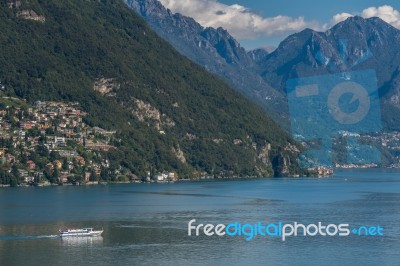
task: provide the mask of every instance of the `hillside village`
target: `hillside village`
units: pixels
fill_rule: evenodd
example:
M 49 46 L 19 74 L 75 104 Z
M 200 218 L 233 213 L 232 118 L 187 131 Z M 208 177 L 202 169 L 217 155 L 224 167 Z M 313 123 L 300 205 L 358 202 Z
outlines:
M 84 123 L 84 119 L 88 114 L 80 110 L 79 103 L 74 103 L 36 101 L 32 107 L 22 99 L 11 97 L 2 97 L 0 101 L 0 182 L 0 186 L 31 185 L 71 184 L 96 184 L 101 181 L 108 182 L 153 181 L 175 180 L 175 173 L 164 172 L 156 173 L 151 179 L 150 172 L 145 178 L 138 177 L 118 165 L 114 165 L 106 159 L 105 152 L 117 148 L 110 144 L 115 140 L 116 131 L 110 131 L 97 127 L 91 127 Z
M 107 151 L 118 149 L 114 144 L 117 140 L 116 131 L 110 131 L 97 127 L 92 127 L 84 122 L 88 113 L 82 111 L 79 102 L 36 101 L 33 105 L 28 104 L 25 100 L 13 97 L 0 96 L 0 186 L 35 185 L 39 186 L 69 184 L 97 184 L 101 182 L 157 182 L 176 181 L 178 177 L 176 173 L 165 171 L 147 172 L 146 176 L 139 177 L 128 170 L 107 159 Z M 374 143 L 381 143 L 385 148 L 395 151 L 399 149 L 399 133 L 395 132 L 374 136 L 368 136 L 368 139 Z M 336 168 L 352 168 L 377 167 L 377 165 L 342 165 L 336 164 Z M 317 168 L 317 175 L 323 176 L 332 174 L 331 168 L 327 173 L 325 168 Z M 400 168 L 399 164 L 390 164 L 390 168 Z

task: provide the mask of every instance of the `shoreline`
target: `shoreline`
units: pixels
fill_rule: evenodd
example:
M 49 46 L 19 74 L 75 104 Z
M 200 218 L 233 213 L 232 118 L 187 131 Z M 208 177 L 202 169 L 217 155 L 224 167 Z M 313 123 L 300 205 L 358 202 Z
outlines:
M 0 188 L 23 187 L 48 187 L 71 186 L 93 186 L 102 185 L 125 184 L 169 184 L 189 182 L 197 182 L 218 181 L 222 181 L 226 182 L 233 181 L 243 181 L 247 180 L 268 179 L 290 178 L 291 179 L 314 179 L 329 178 L 335 176 L 335 173 L 342 172 L 369 172 L 367 171 L 376 172 L 400 172 L 400 168 L 334 168 L 334 173 L 329 175 L 305 176 L 297 176 L 267 177 L 254 177 L 256 176 L 240 177 L 236 176 L 230 177 L 213 177 L 209 176 L 191 179 L 180 179 L 172 181 L 139 181 L 140 180 L 132 181 L 110 182 L 89 182 L 81 184 L 66 183 L 60 184 L 45 183 L 35 184 L 20 184 L 16 186 L 6 185 L 0 184 Z
M 206 178 L 186 179 L 182 179 L 171 181 L 148 181 L 150 182 L 142 181 L 133 181 L 111 182 L 89 182 L 82 184 L 65 183 L 61 184 L 44 183 L 38 184 L 20 184 L 13 187 L 51 187 L 74 186 L 95 186 L 102 185 L 125 184 L 172 184 L 176 183 L 195 182 L 218 181 L 226 181 L 226 182 L 230 181 L 251 180 L 263 179 L 282 178 L 302 178 L 300 177 L 291 177 L 235 177 L 211 178 Z M 9 185 L 0 185 L 0 188 L 5 187 L 12 187 Z M 303 177 L 307 178 L 306 176 Z
M 207 178 L 185 179 L 181 179 L 173 181 L 152 181 L 148 182 L 142 181 L 134 181 L 112 182 L 90 182 L 83 184 L 75 184 L 71 183 L 57 184 L 46 183 L 40 184 L 22 184 L 12 187 L 51 187 L 74 186 L 78 187 L 91 186 L 107 185 L 122 184 L 172 184 L 176 183 L 197 182 L 219 181 L 223 182 L 238 181 L 245 181 L 266 179 L 270 179 L 289 178 L 295 179 L 306 178 L 306 179 L 313 178 L 311 179 L 318 178 L 328 178 L 334 175 L 330 175 L 328 176 L 291 176 L 273 177 L 275 176 L 269 177 L 235 177 L 213 178 Z M 0 189 L 6 187 L 10 188 L 13 186 L 7 185 L 0 185 Z

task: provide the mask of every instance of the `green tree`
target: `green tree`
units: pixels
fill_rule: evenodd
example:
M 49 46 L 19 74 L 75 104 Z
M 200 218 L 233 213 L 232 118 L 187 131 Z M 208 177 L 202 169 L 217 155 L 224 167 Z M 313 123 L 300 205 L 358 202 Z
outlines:
M 58 168 L 58 166 L 57 168 L 55 165 L 54 170 L 51 176 L 50 182 L 53 183 L 57 183 L 59 182 L 60 172 Z
M 68 158 L 63 158 L 62 167 L 62 169 L 66 171 L 67 170 L 68 170 L 69 163 L 67 159 Z
M 90 172 L 90 178 L 89 180 L 93 182 L 95 182 L 99 180 L 99 179 L 94 170 L 95 169 L 91 169 Z

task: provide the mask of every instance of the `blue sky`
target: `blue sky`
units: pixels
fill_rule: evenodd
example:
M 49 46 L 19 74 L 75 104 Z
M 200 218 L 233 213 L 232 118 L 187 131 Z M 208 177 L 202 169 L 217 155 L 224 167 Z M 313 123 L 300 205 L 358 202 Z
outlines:
M 304 0 L 300 1 L 286 0 L 266 0 L 262 1 L 240 0 L 220 0 L 219 2 L 229 5 L 238 4 L 245 6 L 251 9 L 262 13 L 263 16 L 269 16 L 286 15 L 294 17 L 300 16 L 304 16 L 309 19 L 314 19 L 327 22 L 337 13 L 347 12 L 349 13 L 356 12 L 360 12 L 367 7 L 389 5 L 398 9 L 400 9 L 400 0 L 389 0 L 385 1 L 375 0 L 320 0 Z
M 317 1 L 313 0 L 304 0 L 300 1 L 288 0 L 267 0 L 261 1 L 239 0 L 161 0 L 159 1 L 174 12 L 178 12 L 193 18 L 204 26 L 218 27 L 220 26 L 226 29 L 248 50 L 260 47 L 273 47 L 290 34 L 294 33 L 306 28 L 323 31 L 329 28 L 335 24 L 345 19 L 349 16 L 358 15 L 365 17 L 377 16 L 396 27 L 400 29 L 400 0 L 321 0 Z

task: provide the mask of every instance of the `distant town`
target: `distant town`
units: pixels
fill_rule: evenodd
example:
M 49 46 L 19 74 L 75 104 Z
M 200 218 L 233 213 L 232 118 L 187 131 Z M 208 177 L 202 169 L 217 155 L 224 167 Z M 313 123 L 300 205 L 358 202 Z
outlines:
M 116 131 L 108 131 L 99 127 L 90 127 L 82 121 L 88 114 L 80 110 L 79 103 L 75 102 L 70 103 L 46 101 L 36 101 L 32 107 L 22 99 L 11 97 L 2 97 L 0 103 L 0 186 L 33 185 L 39 186 L 69 184 L 97 184 L 101 182 L 148 182 L 155 181 L 162 182 L 175 181 L 177 177 L 176 173 L 164 171 L 151 174 L 149 170 L 146 177 L 138 177 L 120 166 L 112 166 L 103 154 L 112 149 L 117 149 L 111 144 L 115 139 Z

